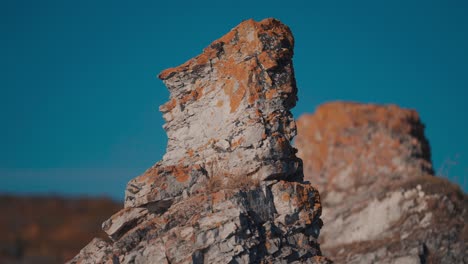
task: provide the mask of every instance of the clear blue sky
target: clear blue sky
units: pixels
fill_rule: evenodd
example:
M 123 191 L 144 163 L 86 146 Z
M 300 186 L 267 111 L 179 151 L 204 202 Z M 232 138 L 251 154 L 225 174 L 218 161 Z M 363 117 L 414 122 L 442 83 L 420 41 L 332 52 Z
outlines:
M 362 102 L 393 103 L 418 110 L 427 128 L 426 133 L 432 146 L 434 164 L 437 171 L 448 158 L 459 163 L 451 166 L 448 175 L 468 189 L 468 107 L 466 102 L 468 95 L 468 1 L 402 1 L 398 0 L 386 1 L 276 1 L 158 1 L 82 0 L 78 1 L 50 0 L 33 1 L 15 0 L 1 0 L 0 5 L 0 121 L 0 192 L 27 193 L 46 193 L 98 195 L 103 194 L 122 200 L 126 182 L 139 174 L 161 158 L 165 150 L 166 137 L 158 107 L 168 99 L 168 92 L 156 75 L 163 69 L 178 65 L 200 53 L 203 48 L 246 18 L 260 20 L 267 17 L 276 17 L 291 27 L 296 39 L 295 64 L 300 100 L 294 112 L 295 116 L 313 111 L 318 104 L 333 100 L 350 100 Z

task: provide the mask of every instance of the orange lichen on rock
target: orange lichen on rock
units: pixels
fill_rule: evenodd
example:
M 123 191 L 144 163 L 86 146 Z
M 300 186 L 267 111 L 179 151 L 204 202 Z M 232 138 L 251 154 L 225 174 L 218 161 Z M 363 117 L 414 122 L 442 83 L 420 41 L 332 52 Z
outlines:
M 177 100 L 173 98 L 171 100 L 160 107 L 160 111 L 164 113 L 167 112 L 169 112 L 175 108 L 177 104 Z
M 187 153 L 189 157 L 193 157 L 194 155 L 194 150 L 190 148 L 188 150 L 187 148 Z
M 178 72 L 193 70 L 195 66 L 200 65 L 204 65 L 208 64 L 210 60 L 217 56 L 217 50 L 211 47 L 217 43 L 213 43 L 210 47 L 206 48 L 202 54 L 196 57 L 177 67 L 169 68 L 161 72 L 158 76 L 161 80 L 164 80 L 169 78 L 173 76 Z
M 173 176 L 175 177 L 178 182 L 185 182 L 190 178 L 189 173 L 189 171 L 185 168 L 181 168 L 177 166 L 175 167 L 173 167 L 172 172 L 171 170 Z
M 246 93 L 246 90 L 244 85 L 240 84 L 236 81 L 232 80 L 226 80 L 226 83 L 224 89 L 225 92 L 228 96 L 230 100 L 230 109 L 231 113 L 235 112 L 238 108 L 242 101 Z
M 424 262 L 431 263 L 461 263 L 465 255 L 464 240 L 462 236 L 456 235 L 466 229 L 467 210 L 462 209 L 467 199 L 461 195 L 447 195 L 446 190 L 453 194 L 461 191 L 433 175 L 429 143 L 424 134 L 424 126 L 415 110 L 402 109 L 394 105 L 380 105 L 336 102 L 319 106 L 314 114 L 302 116 L 297 123 L 298 127 L 298 135 L 295 144 L 303 161 L 305 179 L 318 187 L 322 197 L 322 203 L 325 209 L 322 218 L 325 224 L 321 231 L 321 248 L 325 254 L 333 256 L 336 263 L 361 263 L 364 259 L 376 263 Z M 430 186 L 433 184 L 447 189 L 435 191 Z M 441 243 L 453 245 L 450 250 L 440 247 Z M 420 251 L 414 250 L 424 244 L 424 250 Z
M 301 162 L 290 142 L 297 133 L 291 110 L 297 101 L 297 91 L 292 60 L 294 42 L 289 27 L 274 19 L 266 19 L 259 22 L 247 19 L 228 33 L 205 48 L 202 54 L 177 67 L 163 71 L 159 76 L 169 90 L 171 100 L 160 108 L 166 122 L 163 126 L 168 136 L 166 152 L 161 160 L 141 176 L 131 180 L 127 185 L 125 201 L 126 213 L 120 218 L 106 223 L 107 231 L 113 242 L 93 241 L 71 263 L 78 263 L 80 259 L 85 259 L 86 263 L 127 262 L 150 263 L 265 263 L 308 262 L 311 257 L 321 254 L 316 239 L 321 226 L 319 210 L 313 206 L 318 193 L 307 183 L 303 182 Z
M 268 70 L 269 69 L 273 68 L 277 66 L 277 62 L 273 59 L 270 56 L 267 52 L 263 52 L 259 54 L 258 57 L 260 63 L 263 67 L 263 68 Z
M 241 138 L 237 139 L 238 140 L 232 142 L 231 145 L 231 149 L 234 149 L 241 145 L 245 140 L 244 138 Z
M 193 90 L 181 98 L 179 102 L 180 104 L 184 105 L 189 102 L 191 101 L 200 99 L 203 95 L 204 89 L 204 87 L 199 87 L 194 90 Z
M 143 183 L 143 182 L 147 182 L 154 181 L 154 180 L 160 173 L 160 168 L 156 166 L 154 166 L 145 171 L 144 173 L 136 178 L 137 181 Z
M 221 202 L 225 200 L 227 196 L 225 190 L 222 190 L 215 192 L 211 194 L 211 199 L 213 204 L 216 204 Z
M 289 29 L 275 19 L 266 19 L 259 22 L 250 19 L 245 21 L 225 35 L 221 38 L 215 41 L 204 50 L 202 54 L 177 67 L 171 68 L 164 71 L 159 74 L 159 78 L 163 80 L 167 80 L 180 73 L 194 72 L 204 67 L 215 67 L 218 76 L 224 76 L 216 81 L 221 85 L 225 85 L 225 91 L 230 99 L 231 113 L 236 111 L 242 100 L 247 100 L 248 104 L 252 105 L 260 99 L 265 98 L 270 99 L 279 92 L 274 89 L 283 89 L 285 93 L 290 93 L 294 91 L 289 83 L 281 85 L 265 92 L 260 85 L 259 79 L 264 79 L 264 84 L 273 85 L 269 75 L 264 71 L 272 69 L 278 66 L 278 61 L 287 56 L 291 57 L 294 40 Z M 274 47 L 280 51 L 272 51 L 270 45 L 286 45 L 285 48 Z M 187 99 L 186 97 L 178 103 L 184 104 Z M 278 41 L 278 44 L 270 43 L 271 40 Z M 226 57 L 224 54 L 230 54 Z
M 266 99 L 270 100 L 271 99 L 278 95 L 278 91 L 274 89 L 270 89 L 272 90 L 268 90 L 265 95 Z
M 181 158 L 188 162 L 195 158 L 206 157 L 202 153 L 214 150 L 221 155 L 223 160 L 233 160 L 230 155 L 242 158 L 243 154 L 239 152 L 231 153 L 242 145 L 245 149 L 254 146 L 250 151 L 258 151 L 253 148 L 265 148 L 260 155 L 278 157 L 275 152 L 292 153 L 291 139 L 295 136 L 295 126 L 290 109 L 295 106 L 297 92 L 292 61 L 294 42 L 290 29 L 276 19 L 266 19 L 259 22 L 248 20 L 243 22 L 221 38 L 213 42 L 198 56 L 177 67 L 163 71 L 159 76 L 169 89 L 171 101 L 161 108 L 166 122 L 164 126 L 169 138 L 167 158 L 173 159 L 170 164 L 178 164 Z M 253 166 L 261 166 L 262 161 L 258 160 L 245 167 L 237 165 L 235 161 L 228 164 L 234 167 L 225 170 L 248 175 L 255 171 L 266 174 L 269 170 L 259 170 Z M 276 169 L 298 168 L 299 160 L 295 157 L 283 159 L 278 163 L 267 161 Z M 272 152 L 264 141 L 275 132 L 277 136 L 269 140 L 274 149 Z M 194 152 L 178 151 L 175 146 L 190 146 Z M 214 106 L 220 109 L 204 109 L 205 106 Z M 213 144 L 208 144 L 213 137 Z M 261 178 L 269 177 L 264 174 Z
M 432 169 L 429 146 L 423 132 L 424 126 L 420 121 L 416 111 L 403 109 L 393 105 L 383 106 L 379 105 L 342 102 L 322 104 L 313 115 L 303 115 L 297 122 L 299 134 L 296 140 L 296 145 L 299 149 L 299 155 L 304 161 L 305 178 L 319 185 L 319 189 L 325 193 L 328 188 L 347 187 L 362 181 L 368 182 L 373 180 L 369 175 L 379 175 L 383 171 L 397 172 L 410 170 L 431 173 Z M 397 157 L 406 162 L 396 162 Z

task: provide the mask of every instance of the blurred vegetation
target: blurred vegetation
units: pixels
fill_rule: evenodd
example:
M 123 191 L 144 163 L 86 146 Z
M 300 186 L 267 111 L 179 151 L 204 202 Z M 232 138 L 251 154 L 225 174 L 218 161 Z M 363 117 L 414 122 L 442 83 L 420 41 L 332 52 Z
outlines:
M 71 199 L 59 197 L 44 197 L 40 196 L 20 197 L 5 195 L 0 195 L 0 263 L 14 264 L 19 263 L 63 263 L 72 258 L 94 237 L 107 238 L 106 234 L 101 229 L 101 223 L 120 209 L 121 205 L 107 198 L 81 198 Z

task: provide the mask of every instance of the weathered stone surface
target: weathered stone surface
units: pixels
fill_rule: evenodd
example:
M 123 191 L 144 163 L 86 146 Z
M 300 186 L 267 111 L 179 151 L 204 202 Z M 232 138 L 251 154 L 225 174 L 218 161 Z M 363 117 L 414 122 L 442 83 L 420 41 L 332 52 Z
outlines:
M 409 182 L 403 183 L 390 187 L 380 193 L 382 199 L 374 198 L 370 201 L 362 200 L 357 202 L 358 204 L 349 206 L 346 211 L 335 212 L 336 209 L 340 210 L 344 208 L 330 207 L 326 216 L 326 220 L 336 216 L 336 220 L 326 222 L 327 227 L 321 235 L 323 237 L 325 254 L 333 255 L 335 263 L 404 263 L 409 260 L 418 261 L 409 263 L 468 263 L 468 258 L 466 244 L 468 237 L 468 229 L 466 225 L 468 203 L 467 198 L 458 187 L 444 180 L 429 175 L 416 178 Z
M 98 238 L 94 238 L 90 243 L 81 250 L 79 254 L 80 258 L 81 259 L 76 262 L 71 261 L 74 263 L 100 263 L 113 264 L 117 260 L 113 254 L 112 256 L 112 249 L 107 242 L 103 240 Z
M 294 40 L 289 28 L 275 19 L 267 19 L 260 22 L 245 21 L 205 49 L 203 53 L 178 67 L 166 70 L 159 75 L 170 91 L 170 101 L 160 108 L 166 122 L 164 126 L 169 138 L 167 149 L 163 159 L 140 176 L 130 181 L 126 190 L 125 209 L 110 218 L 102 226 L 114 241 L 108 244 L 95 240 L 77 256 L 70 263 L 169 263 L 331 263 L 322 256 L 317 241 L 322 223 L 320 219 L 321 209 L 319 194 L 310 184 L 303 182 L 302 164 L 290 142 L 297 130 L 290 110 L 296 103 L 296 90 L 292 62 Z
M 109 236 L 112 240 L 116 240 L 130 228 L 136 225 L 143 220 L 144 216 L 148 215 L 148 209 L 144 208 L 125 208 L 117 213 L 107 220 L 102 224 L 102 228 Z
M 321 105 L 313 115 L 302 116 L 297 122 L 299 134 L 296 140 L 296 145 L 299 149 L 298 155 L 304 160 L 304 169 L 305 179 L 318 186 L 322 198 L 324 227 L 321 234 L 321 244 L 325 254 L 330 256 L 337 263 L 468 263 L 467 249 L 465 243 L 468 238 L 468 228 L 465 224 L 468 214 L 467 198 L 459 188 L 444 180 L 433 176 L 428 142 L 424 135 L 424 127 L 415 111 L 402 109 L 395 106 L 384 106 L 339 102 Z
M 294 40 L 288 27 L 275 20 L 265 20 L 259 23 L 249 19 L 206 48 L 203 53 L 180 66 L 163 71 L 159 76 L 170 90 L 170 101 L 159 108 L 166 122 L 164 126 L 169 138 L 166 153 L 162 161 L 139 177 L 130 182 L 126 194 L 126 206 L 136 206 L 161 200 L 170 200 L 181 195 L 183 191 L 196 192 L 201 182 L 215 174 L 236 176 L 240 175 L 257 180 L 288 179 L 299 179 L 302 175 L 300 160 L 295 157 L 294 150 L 289 143 L 296 133 L 295 123 L 289 110 L 295 105 L 297 91 L 293 71 L 292 61 Z
M 191 196 L 173 205 L 163 215 L 153 214 L 144 221 L 129 230 L 109 245 L 102 241 L 94 241 L 83 250 L 71 263 L 106 263 L 111 260 L 115 263 L 332 263 L 322 257 L 317 240 L 322 223 L 319 217 L 321 208 L 318 192 L 309 185 L 296 182 L 272 181 L 261 183 L 248 189 L 221 190 L 216 192 Z

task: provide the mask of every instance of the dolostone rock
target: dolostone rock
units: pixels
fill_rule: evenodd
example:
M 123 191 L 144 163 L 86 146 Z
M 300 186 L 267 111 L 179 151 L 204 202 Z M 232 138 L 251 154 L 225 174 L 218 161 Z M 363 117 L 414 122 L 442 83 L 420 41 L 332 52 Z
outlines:
M 424 127 L 416 111 L 405 109 L 392 105 L 380 105 L 339 102 L 334 102 L 319 106 L 314 114 L 301 116 L 297 122 L 299 134 L 294 144 L 299 148 L 298 156 L 303 159 L 305 179 L 319 189 L 322 199 L 324 225 L 320 238 L 323 252 L 336 263 L 468 263 L 468 256 L 465 242 L 468 238 L 468 201 L 467 197 L 459 187 L 433 175 L 429 143 L 424 134 Z
M 332 263 L 322 255 L 317 241 L 322 225 L 319 193 L 309 184 L 303 182 L 302 164 L 290 142 L 296 134 L 296 124 L 290 111 L 298 98 L 292 62 L 294 41 L 289 28 L 274 18 L 257 22 L 248 19 L 207 47 L 202 54 L 177 67 L 166 70 L 159 75 L 170 91 L 170 100 L 160 108 L 166 122 L 164 126 L 168 136 L 168 144 L 164 158 L 140 176 L 130 181 L 126 189 L 125 208 L 106 221 L 102 226 L 113 241 L 94 240 L 68 263 Z

